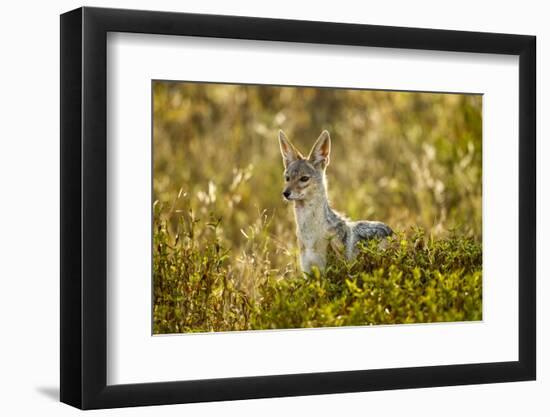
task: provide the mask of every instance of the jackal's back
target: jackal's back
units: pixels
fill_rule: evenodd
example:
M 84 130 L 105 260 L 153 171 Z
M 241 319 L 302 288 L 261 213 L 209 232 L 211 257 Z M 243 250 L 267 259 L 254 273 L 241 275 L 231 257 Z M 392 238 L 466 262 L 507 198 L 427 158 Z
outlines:
M 392 235 L 393 233 L 392 229 L 387 225 L 381 222 L 375 221 L 358 221 L 356 222 L 352 222 L 351 226 L 353 235 L 355 235 L 357 239 L 355 240 L 367 240 L 375 238 L 382 238 L 387 237 Z

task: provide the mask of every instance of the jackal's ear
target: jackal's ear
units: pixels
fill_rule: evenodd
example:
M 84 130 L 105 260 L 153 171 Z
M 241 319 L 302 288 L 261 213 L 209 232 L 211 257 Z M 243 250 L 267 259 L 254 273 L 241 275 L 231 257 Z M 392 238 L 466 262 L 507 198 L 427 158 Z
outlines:
M 292 144 L 288 139 L 282 130 L 279 130 L 278 138 L 284 166 L 287 167 L 290 163 L 299 159 L 303 159 L 303 157 L 300 153 Z
M 324 130 L 319 137 L 313 146 L 309 155 L 308 160 L 316 167 L 325 168 L 329 163 L 329 159 L 331 146 L 331 142 L 329 132 L 326 130 Z

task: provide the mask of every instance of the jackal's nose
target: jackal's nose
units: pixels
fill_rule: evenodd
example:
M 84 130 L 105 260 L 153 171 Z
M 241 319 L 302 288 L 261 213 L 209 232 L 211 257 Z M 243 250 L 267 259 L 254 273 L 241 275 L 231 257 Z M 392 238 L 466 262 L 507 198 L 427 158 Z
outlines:
M 285 190 L 283 193 L 283 195 L 287 200 L 290 197 L 291 193 L 289 190 Z

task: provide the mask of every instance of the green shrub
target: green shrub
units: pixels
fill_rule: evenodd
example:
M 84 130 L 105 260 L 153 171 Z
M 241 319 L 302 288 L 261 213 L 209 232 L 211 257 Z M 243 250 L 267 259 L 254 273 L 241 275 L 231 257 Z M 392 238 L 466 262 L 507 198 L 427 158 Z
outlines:
M 153 254 L 154 268 L 154 333 L 169 333 L 298 328 L 482 320 L 482 251 L 481 244 L 451 232 L 444 238 L 426 237 L 421 229 L 397 234 L 385 242 L 371 241 L 361 246 L 357 257 L 352 263 L 333 257 L 327 270 L 322 273 L 316 271 L 308 276 L 292 271 L 270 270 L 269 257 L 262 257 L 262 242 L 264 252 L 269 251 L 270 236 L 253 236 L 246 234 L 249 240 L 258 240 L 250 247 L 255 259 L 239 268 L 229 249 L 222 246 L 219 236 L 221 221 L 213 216 L 207 221 L 196 219 L 192 212 L 181 213 L 175 237 L 169 232 L 159 206 L 155 205 L 154 249 Z
M 217 84 L 157 81 L 153 82 L 153 197 L 157 202 L 154 207 L 153 272 L 154 333 L 166 333 L 425 322 L 481 319 L 482 161 L 482 95 Z M 332 139 L 331 162 L 327 170 L 329 196 L 335 207 L 353 219 L 381 220 L 396 230 L 406 230 L 380 248 L 376 241 L 364 246 L 355 262 L 347 263 L 335 258 L 327 271 L 306 277 L 299 271 L 293 209 L 281 199 L 283 166 L 276 134 L 281 127 L 301 150 L 306 153 L 323 128 L 330 130 Z M 426 236 L 419 230 L 409 230 L 410 224 L 425 228 Z

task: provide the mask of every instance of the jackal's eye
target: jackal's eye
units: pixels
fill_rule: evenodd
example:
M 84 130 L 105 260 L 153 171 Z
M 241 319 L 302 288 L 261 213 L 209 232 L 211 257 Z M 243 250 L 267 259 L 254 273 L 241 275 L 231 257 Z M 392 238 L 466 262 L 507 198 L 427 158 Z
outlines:
M 287 183 L 290 179 L 290 178 L 287 174 L 287 176 L 285 176 L 285 180 Z
M 302 176 L 300 179 L 301 182 L 307 182 L 309 179 L 309 177 L 307 176 Z

